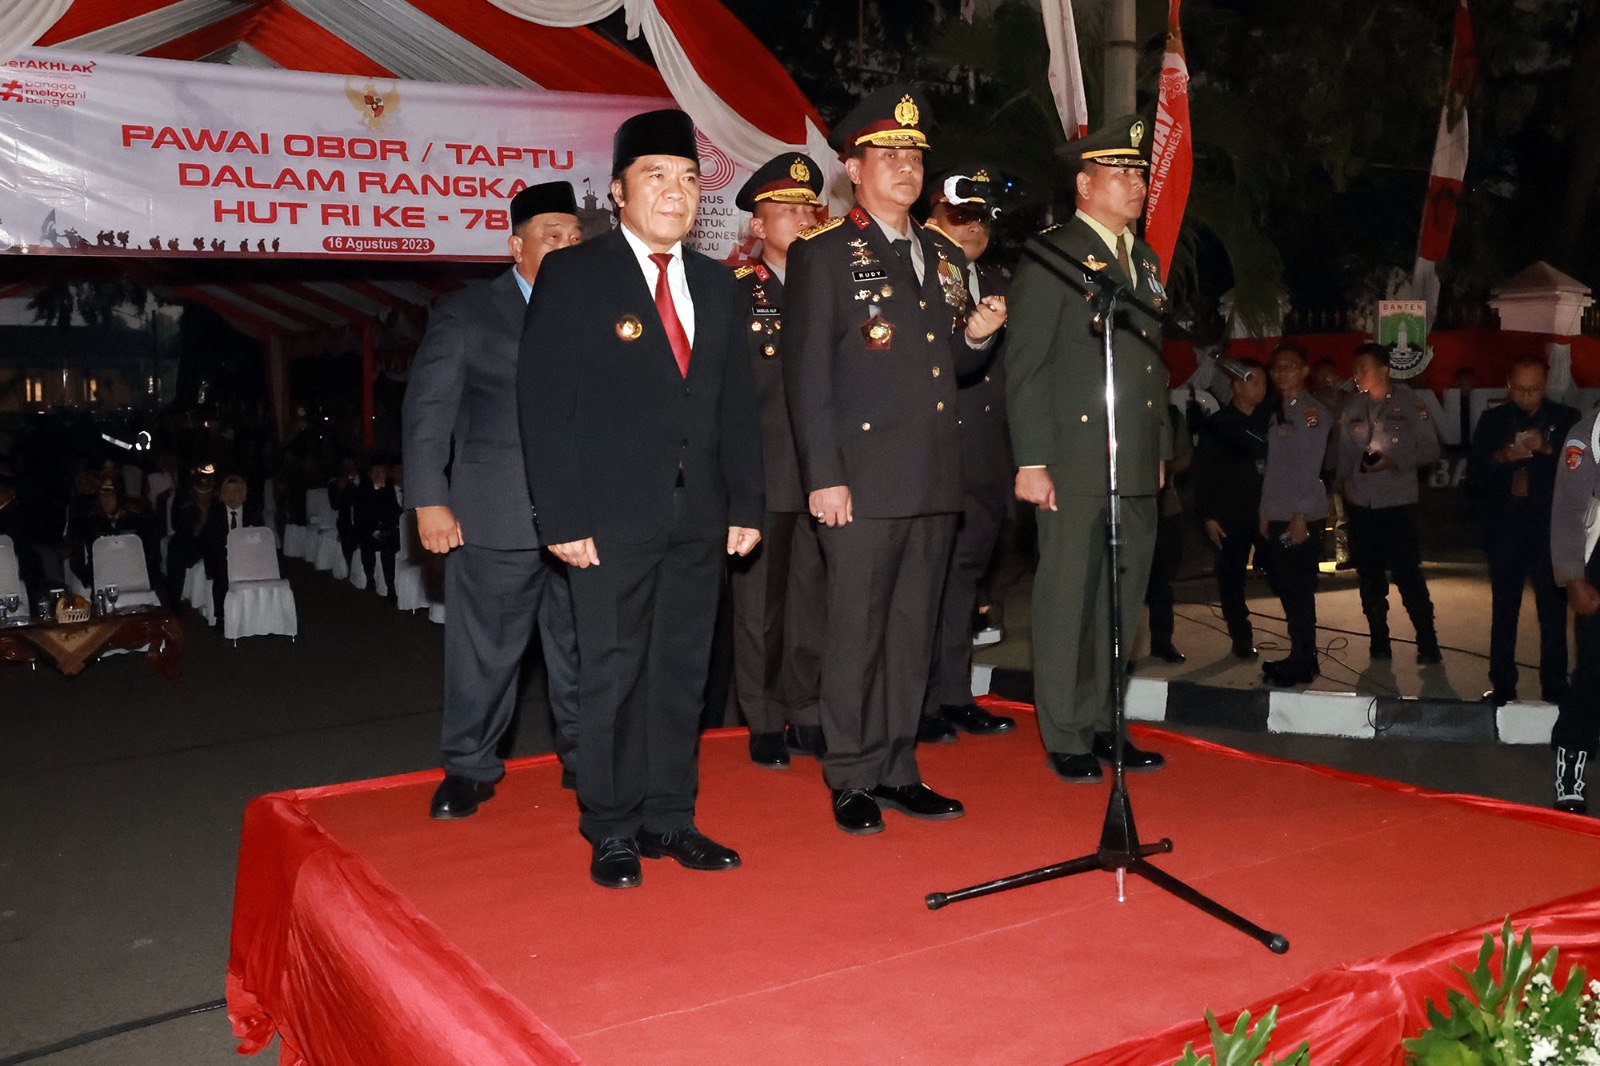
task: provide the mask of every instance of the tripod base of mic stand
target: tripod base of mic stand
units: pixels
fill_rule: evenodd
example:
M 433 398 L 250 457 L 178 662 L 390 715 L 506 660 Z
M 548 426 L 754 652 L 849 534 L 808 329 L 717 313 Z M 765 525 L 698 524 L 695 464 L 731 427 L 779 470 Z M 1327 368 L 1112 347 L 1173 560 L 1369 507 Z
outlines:
M 954 891 L 929 893 L 924 900 L 929 910 L 938 910 L 952 903 L 1097 870 L 1115 872 L 1120 903 L 1125 874 L 1133 874 L 1245 934 L 1277 954 L 1285 954 L 1290 944 L 1283 935 L 1266 930 L 1208 897 L 1147 861 L 1147 856 L 1173 851 L 1172 840 L 1164 838 L 1152 844 L 1140 844 L 1134 824 L 1131 807 L 1124 789 L 1114 786 L 1108 807 L 1100 845 L 1094 853 Z

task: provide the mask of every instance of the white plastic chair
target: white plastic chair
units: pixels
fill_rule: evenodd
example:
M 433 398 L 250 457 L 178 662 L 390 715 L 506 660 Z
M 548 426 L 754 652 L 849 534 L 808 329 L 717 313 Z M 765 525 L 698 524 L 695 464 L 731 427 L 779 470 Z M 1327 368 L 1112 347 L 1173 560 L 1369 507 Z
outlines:
M 309 559 L 318 570 L 331 572 L 336 579 L 346 579 L 349 575 L 349 567 L 339 540 L 337 528 L 337 516 L 331 505 L 328 488 L 308 490 L 306 504 L 311 553 Z
M 0 599 L 14 595 L 19 598 L 19 605 L 16 611 L 8 614 L 8 620 L 20 617 L 31 617 L 31 607 L 28 594 L 20 579 L 20 567 L 14 543 L 8 535 L 0 535 Z
M 215 611 L 212 581 L 205 572 L 204 562 L 196 562 L 186 571 L 181 596 L 182 600 L 195 608 L 209 625 L 215 623 Z
M 93 572 L 96 591 L 116 586 L 119 594 L 115 607 L 120 608 L 136 606 L 160 606 L 160 598 L 152 588 L 141 538 L 134 533 L 96 538 L 92 546 Z
M 286 635 L 294 639 L 298 631 L 296 602 L 288 581 L 280 576 L 275 533 L 268 527 L 242 527 L 230 531 L 227 544 L 227 560 L 229 585 L 224 602 L 223 637 L 236 642 L 243 637 L 266 635 Z

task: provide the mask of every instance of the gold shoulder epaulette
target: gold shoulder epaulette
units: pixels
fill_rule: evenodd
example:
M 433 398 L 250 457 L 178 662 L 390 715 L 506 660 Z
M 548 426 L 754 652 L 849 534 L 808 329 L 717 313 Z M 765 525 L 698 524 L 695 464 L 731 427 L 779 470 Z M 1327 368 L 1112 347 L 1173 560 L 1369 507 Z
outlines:
M 741 280 L 755 272 L 754 266 L 746 264 L 736 268 L 734 272 L 735 279 Z
M 958 243 L 947 233 L 934 222 L 930 221 L 921 225 L 924 230 L 929 231 L 953 245 Z
M 1039 232 L 1038 236 L 1044 236 L 1058 229 L 1062 226 L 1062 223 L 1055 223 Z
M 807 240 L 840 226 L 845 221 L 845 216 L 840 215 L 809 227 L 798 234 L 796 238 Z

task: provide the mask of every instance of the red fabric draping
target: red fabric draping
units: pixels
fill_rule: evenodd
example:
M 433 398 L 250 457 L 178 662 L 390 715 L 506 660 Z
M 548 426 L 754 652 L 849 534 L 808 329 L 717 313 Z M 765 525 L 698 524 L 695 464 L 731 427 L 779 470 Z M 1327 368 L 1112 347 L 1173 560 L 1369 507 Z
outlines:
M 227 991 L 230 1018 L 244 1054 L 262 1050 L 276 1034 L 281 1039 L 280 1064 L 338 1063 L 342 1066 L 439 1066 L 435 1052 L 442 1040 L 474 1066 L 519 1066 L 578 1063 L 580 1058 L 562 1038 L 500 988 L 403 897 L 393 891 L 364 860 L 341 846 L 308 816 L 292 794 L 259 797 L 247 807 L 237 881 Z M 316 908 L 295 905 L 308 897 L 318 900 Z
M 174 6 L 180 0 L 74 0 L 70 8 L 36 43 L 37 48 L 61 43 L 91 32 L 164 8 Z
M 670 96 L 657 70 L 587 28 L 552 28 L 521 19 L 483 0 L 409 0 L 412 5 L 469 42 L 532 79 L 546 89 L 558 91 L 597 92 L 619 95 Z
M 806 144 L 805 120 L 809 118 L 823 133 L 828 128 L 779 62 L 723 4 L 691 0 L 656 0 L 656 8 L 673 32 L 698 75 L 717 96 L 743 118 L 771 136 L 791 144 Z
M 394 77 L 393 72 L 281 0 L 274 0 L 258 10 L 241 40 L 287 69 L 370 77 Z

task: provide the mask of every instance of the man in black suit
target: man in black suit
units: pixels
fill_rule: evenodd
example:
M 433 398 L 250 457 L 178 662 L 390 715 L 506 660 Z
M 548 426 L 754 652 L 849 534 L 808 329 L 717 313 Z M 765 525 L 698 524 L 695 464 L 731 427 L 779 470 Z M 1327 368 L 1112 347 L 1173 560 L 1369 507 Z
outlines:
M 200 537 L 201 552 L 207 575 L 212 585 L 214 613 L 212 628 L 219 631 L 223 628 L 225 599 L 229 586 L 227 566 L 227 544 L 229 532 L 237 528 L 263 525 L 261 507 L 249 499 L 247 483 L 241 475 L 233 474 L 223 478 L 218 487 L 217 501 L 208 508 Z
M 981 366 L 958 377 L 957 411 L 961 434 L 963 503 L 946 572 L 935 632 L 933 659 L 918 738 L 922 743 L 942 743 L 957 740 L 957 729 L 976 735 L 994 735 L 1011 730 L 1016 723 L 1009 717 L 993 715 L 973 703 L 971 692 L 973 634 L 982 579 L 988 570 L 1011 502 L 1012 462 L 1005 403 L 1004 368 L 999 341 L 988 348 Z M 987 167 L 964 166 L 936 175 L 930 193 L 932 205 L 928 224 L 959 245 L 968 262 L 966 279 L 971 306 L 986 296 L 1007 297 L 1010 276 L 998 267 L 979 261 L 988 249 L 996 195 Z
M 367 579 L 367 587 L 377 594 L 377 565 L 381 559 L 388 599 L 395 601 L 395 568 L 399 545 L 399 521 L 403 512 L 396 489 L 389 481 L 389 464 L 385 458 L 375 458 L 369 462 L 366 479 L 356 485 L 351 495 L 351 523 L 353 538 L 359 553 L 359 560 Z
M 1492 596 L 1489 669 L 1492 687 L 1483 697 L 1497 707 L 1517 698 L 1516 636 L 1524 586 L 1532 584 L 1541 636 L 1540 675 L 1541 700 L 1559 704 L 1567 687 L 1567 599 L 1565 590 L 1555 582 L 1550 553 L 1550 526 L 1558 458 L 1580 414 L 1575 408 L 1547 399 L 1547 369 L 1536 357 L 1522 357 L 1512 364 L 1506 383 L 1510 401 L 1485 410 L 1470 441 L 1468 487 L 1479 504 L 1484 527 Z
M 724 554 L 746 555 L 758 544 L 764 508 L 759 411 L 743 337 L 746 327 L 731 271 L 682 245 L 699 205 L 699 165 L 693 123 L 682 111 L 666 110 L 631 117 L 616 132 L 611 192 L 621 226 L 605 237 L 549 257 L 528 309 L 517 381 L 527 470 L 541 537 L 569 567 L 581 663 L 577 786 L 583 832 L 593 845 L 590 878 L 602 887 L 627 888 L 641 884 L 640 857 L 670 857 L 690 869 L 719 870 L 738 866 L 741 858 L 695 828 L 696 745 Z
M 819 758 L 824 747 L 818 716 L 825 577 L 816 530 L 801 482 L 782 374 L 784 281 L 789 251 L 798 233 L 816 223 L 823 174 L 813 159 L 800 153 L 786 153 L 770 160 L 752 175 L 736 195 L 736 206 L 752 213 L 751 232 L 762 241 L 761 261 L 737 269 L 751 369 L 761 406 L 766 507 L 763 541 L 749 557 L 731 561 L 735 680 L 738 701 L 750 730 L 749 751 L 752 762 L 771 769 L 789 766 L 789 746 Z
M 582 239 L 574 193 L 567 181 L 528 186 L 510 200 L 512 231 L 507 243 L 513 267 L 494 278 L 451 295 L 435 307 L 412 368 L 403 406 L 403 443 L 408 506 L 416 510 L 420 543 L 428 552 L 446 553 L 445 698 L 441 738 L 445 777 L 432 798 L 429 816 L 443 820 L 470 816 L 504 773 L 503 760 L 497 750 L 516 712 L 520 664 L 537 620 L 540 628 L 557 749 L 570 773 L 577 719 L 577 654 L 569 591 L 559 565 L 541 552 L 528 493 L 516 398 L 518 354 L 527 302 L 546 254 Z
M 857 198 L 852 211 L 804 232 L 790 253 L 785 382 L 810 512 L 818 520 L 827 573 L 827 623 L 821 685 L 821 718 L 827 749 L 823 764 L 837 827 L 850 834 L 881 832 L 880 803 L 921 819 L 952 819 L 965 813 L 959 801 L 938 794 L 922 781 L 914 753 L 931 658 L 934 620 L 962 493 L 956 375 L 978 369 L 1004 316 L 1004 299 L 990 295 L 969 306 L 965 255 L 948 237 L 916 225 L 908 212 L 921 195 L 927 122 L 923 103 L 903 84 L 874 91 L 836 128 L 829 143 L 841 153 Z

